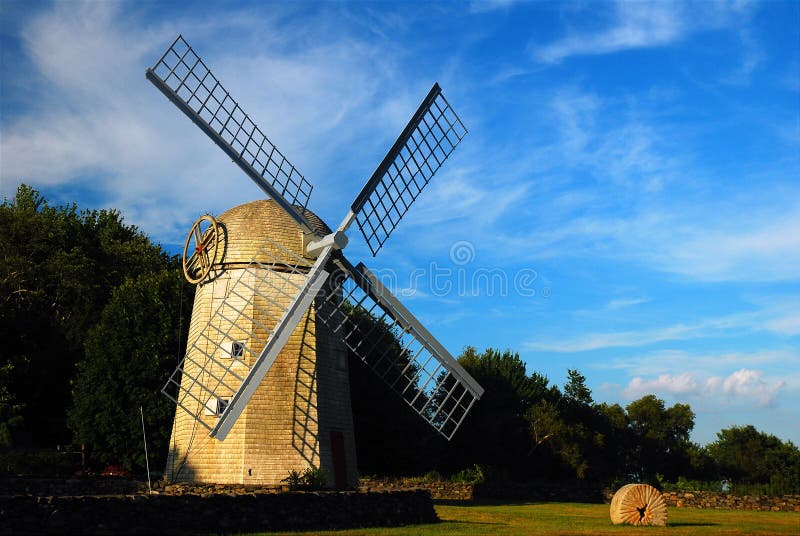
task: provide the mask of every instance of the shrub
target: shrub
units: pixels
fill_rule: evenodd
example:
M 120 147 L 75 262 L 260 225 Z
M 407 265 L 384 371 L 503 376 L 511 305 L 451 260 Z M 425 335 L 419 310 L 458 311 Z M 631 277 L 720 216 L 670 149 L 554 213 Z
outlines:
M 296 491 L 300 490 L 307 491 L 321 490 L 327 487 L 328 481 L 327 473 L 321 468 L 306 468 L 302 473 L 295 470 L 290 470 L 287 477 L 280 481 L 286 483 L 290 491 Z
M 469 483 L 473 484 L 478 483 L 484 483 L 487 481 L 486 468 L 476 464 L 473 467 L 464 469 L 454 474 L 450 477 L 450 481 L 456 483 Z

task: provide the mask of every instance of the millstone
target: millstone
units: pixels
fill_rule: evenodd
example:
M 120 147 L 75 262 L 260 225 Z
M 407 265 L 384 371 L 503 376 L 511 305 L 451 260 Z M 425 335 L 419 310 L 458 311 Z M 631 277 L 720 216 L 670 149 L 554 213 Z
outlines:
M 619 489 L 613 497 L 610 508 L 610 516 L 613 524 L 628 524 L 638 526 L 665 526 L 667 522 L 667 510 L 666 503 L 661 493 L 653 487 L 645 484 L 628 484 Z

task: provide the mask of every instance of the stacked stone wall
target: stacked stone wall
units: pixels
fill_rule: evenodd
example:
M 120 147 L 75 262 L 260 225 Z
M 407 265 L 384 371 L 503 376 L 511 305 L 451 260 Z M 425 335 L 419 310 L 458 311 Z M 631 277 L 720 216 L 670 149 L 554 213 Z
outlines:
M 329 530 L 381 526 L 396 526 L 437 522 L 437 518 L 430 495 L 423 491 L 396 491 L 379 493 L 336 492 L 271 494 L 151 495 L 60 497 L 23 496 L 0 497 L 0 534 L 177 534 L 244 533 L 291 530 L 296 531 Z
M 764 496 L 747 495 L 741 496 L 728 493 L 697 491 L 666 491 L 662 493 L 669 507 L 682 507 L 712 509 L 722 509 L 768 511 L 777 511 L 800 512 L 800 495 Z
M 478 484 L 456 483 L 445 481 L 422 482 L 412 478 L 395 478 L 391 479 L 362 479 L 360 483 L 362 491 L 378 491 L 412 489 L 427 490 L 435 500 L 471 501 L 484 499 L 571 502 L 610 503 L 615 490 L 581 483 L 534 483 Z M 743 496 L 718 492 L 667 491 L 662 493 L 669 507 L 769 511 L 800 512 L 800 495 L 764 496 Z

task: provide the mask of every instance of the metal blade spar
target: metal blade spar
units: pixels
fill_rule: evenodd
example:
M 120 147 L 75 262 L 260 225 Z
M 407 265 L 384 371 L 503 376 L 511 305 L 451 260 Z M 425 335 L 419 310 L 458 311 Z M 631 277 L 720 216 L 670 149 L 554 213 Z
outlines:
M 307 204 L 313 187 L 261 131 L 228 92 L 180 34 L 153 67 L 146 70 L 146 77 L 224 151 L 256 184 L 300 225 L 305 232 L 314 234 L 314 228 L 302 214 Z
M 354 201 L 342 227 L 347 228 L 354 218 L 374 257 L 379 251 L 410 207 L 444 162 L 467 133 L 466 128 L 443 95 L 437 82 L 432 88 L 407 125 Z
M 428 331 L 362 263 L 354 267 L 339 254 L 335 260 L 341 271 L 335 274 L 334 290 L 327 295 L 327 305 L 318 309 L 317 315 L 332 331 L 341 335 L 348 347 L 415 411 L 445 438 L 450 439 L 457 430 L 473 405 L 482 395 L 484 390 Z

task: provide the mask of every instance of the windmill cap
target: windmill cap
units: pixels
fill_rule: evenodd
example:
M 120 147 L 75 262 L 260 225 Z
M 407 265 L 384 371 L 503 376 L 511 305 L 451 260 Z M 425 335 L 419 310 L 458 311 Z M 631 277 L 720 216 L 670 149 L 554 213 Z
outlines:
M 272 263 L 273 255 L 288 263 L 294 264 L 297 259 L 276 248 L 269 248 L 270 255 L 257 255 L 260 247 L 264 246 L 266 237 L 307 260 L 310 267 L 314 259 L 304 251 L 311 237 L 305 237 L 299 225 L 273 201 L 266 198 L 238 205 L 224 212 L 215 219 L 223 227 L 224 241 L 224 253 L 215 264 L 224 266 L 234 264 L 249 263 L 255 256 L 260 262 Z M 306 219 L 312 224 L 319 235 L 324 236 L 332 231 L 312 210 L 304 209 L 303 213 Z

